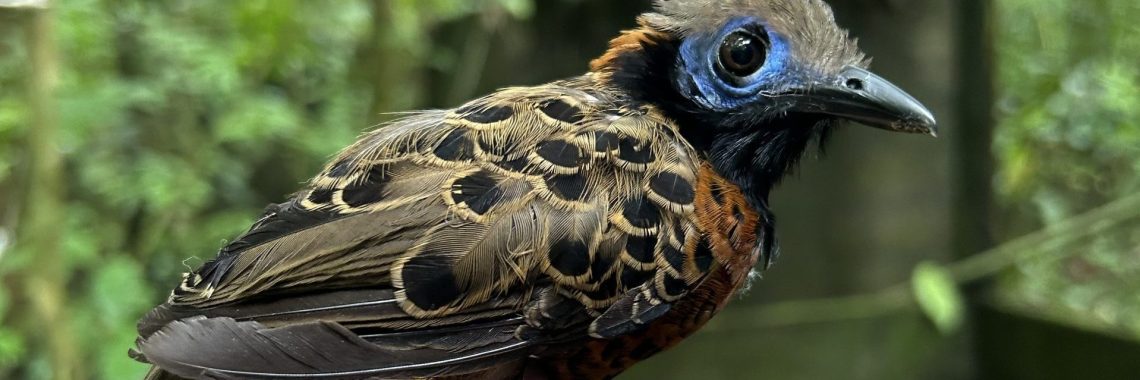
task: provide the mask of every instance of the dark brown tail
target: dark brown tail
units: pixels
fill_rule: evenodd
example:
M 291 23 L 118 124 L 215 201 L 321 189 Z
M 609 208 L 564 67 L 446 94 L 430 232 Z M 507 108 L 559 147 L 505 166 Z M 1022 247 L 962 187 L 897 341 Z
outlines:
M 156 366 L 152 366 L 143 380 L 188 380 L 170 373 L 163 370 Z

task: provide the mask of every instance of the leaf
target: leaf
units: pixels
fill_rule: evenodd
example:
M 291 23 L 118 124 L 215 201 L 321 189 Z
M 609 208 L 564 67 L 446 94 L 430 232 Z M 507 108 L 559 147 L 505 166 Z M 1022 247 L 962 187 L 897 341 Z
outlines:
M 500 4 L 514 17 L 518 19 L 528 19 L 534 14 L 534 3 L 530 0 L 500 0 Z
M 954 333 L 960 328 L 964 318 L 965 308 L 963 298 L 954 280 L 945 267 L 934 263 L 926 262 L 918 264 L 912 275 L 912 283 L 915 299 L 926 316 L 942 334 L 947 335 Z
M 4 327 L 0 327 L 0 371 L 7 369 L 20 362 L 26 354 L 27 348 L 24 338 L 18 331 Z

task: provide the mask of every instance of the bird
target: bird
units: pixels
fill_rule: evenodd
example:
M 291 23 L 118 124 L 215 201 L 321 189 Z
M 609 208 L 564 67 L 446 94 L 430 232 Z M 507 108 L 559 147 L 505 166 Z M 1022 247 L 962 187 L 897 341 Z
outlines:
M 619 33 L 584 75 L 533 86 L 505 88 L 454 108 L 412 112 L 367 133 L 331 159 L 321 172 L 283 203 L 271 205 L 247 231 L 220 249 L 216 257 L 185 275 L 166 300 L 141 318 L 131 357 L 152 365 L 148 378 L 274 378 L 607 379 L 683 341 L 721 311 L 757 272 L 769 269 L 779 252 L 769 194 L 810 149 L 823 144 L 832 131 L 849 122 L 897 132 L 937 135 L 936 118 L 917 99 L 868 69 L 869 61 L 823 0 L 655 0 L 632 29 Z

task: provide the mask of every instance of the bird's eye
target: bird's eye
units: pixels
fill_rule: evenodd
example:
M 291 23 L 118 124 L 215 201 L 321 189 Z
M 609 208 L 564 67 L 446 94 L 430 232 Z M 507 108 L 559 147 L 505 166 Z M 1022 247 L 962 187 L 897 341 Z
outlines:
M 729 74 L 738 77 L 746 77 L 753 74 L 761 68 L 765 62 L 767 52 L 766 41 L 754 34 L 744 31 L 737 31 L 728 35 L 722 43 L 719 52 L 720 67 Z

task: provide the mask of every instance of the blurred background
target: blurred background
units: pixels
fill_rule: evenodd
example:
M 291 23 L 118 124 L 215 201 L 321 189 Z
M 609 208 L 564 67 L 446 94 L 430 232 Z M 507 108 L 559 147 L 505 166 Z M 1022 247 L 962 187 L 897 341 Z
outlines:
M 941 139 L 891 134 L 857 126 L 841 130 L 825 155 L 815 155 L 774 195 L 784 253 L 775 267 L 704 330 L 675 349 L 639 365 L 622 378 L 825 379 L 1140 379 L 1140 65 L 1140 1 L 1126 0 L 832 0 L 841 24 L 851 29 L 874 60 L 873 68 L 931 106 L 942 123 Z M 226 241 L 244 230 L 268 203 L 280 201 L 317 171 L 326 159 L 393 112 L 455 105 L 503 86 L 536 84 L 581 73 L 619 30 L 632 27 L 649 0 L 500 0 L 212 1 L 70 0 L 35 9 L 36 0 L 0 0 L 0 322 L 0 379 L 125 379 L 141 377 L 146 368 L 128 359 L 138 316 L 164 299 L 184 271 L 207 260 Z

